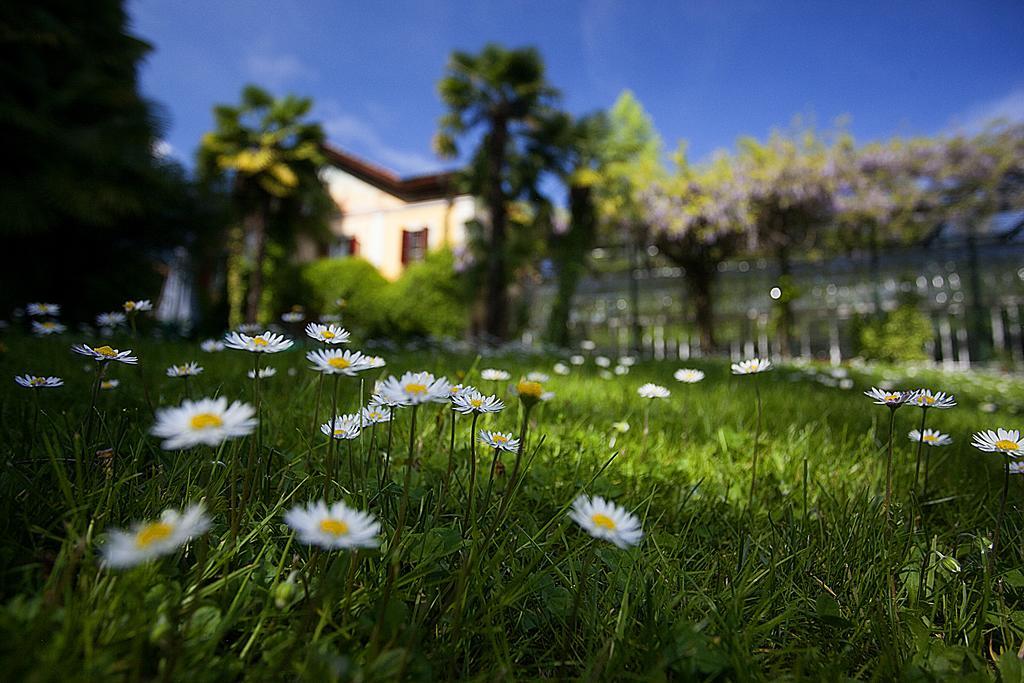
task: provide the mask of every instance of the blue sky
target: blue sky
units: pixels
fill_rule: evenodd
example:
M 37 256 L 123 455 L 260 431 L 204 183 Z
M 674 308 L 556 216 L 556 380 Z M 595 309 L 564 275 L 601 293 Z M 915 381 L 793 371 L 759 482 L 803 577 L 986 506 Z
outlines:
M 994 115 L 1024 120 L 1024 2 L 718 2 L 506 1 L 332 2 L 325 0 L 128 0 L 133 31 L 155 47 L 141 73 L 143 92 L 163 106 L 167 142 L 173 154 L 190 165 L 201 134 L 212 126 L 212 105 L 237 101 L 242 85 L 253 82 L 280 94 L 291 92 L 315 98 L 315 113 L 335 144 L 403 174 L 427 172 L 452 165 L 435 158 L 429 144 L 443 109 L 435 89 L 452 49 L 476 50 L 487 41 L 539 47 L 547 63 L 550 81 L 562 91 L 565 108 L 578 114 L 609 106 L 623 89 L 631 88 L 652 116 L 669 149 L 685 138 L 694 158 L 701 158 L 747 134 L 761 137 L 800 118 L 826 128 L 842 116 L 858 140 L 933 133 L 976 127 Z

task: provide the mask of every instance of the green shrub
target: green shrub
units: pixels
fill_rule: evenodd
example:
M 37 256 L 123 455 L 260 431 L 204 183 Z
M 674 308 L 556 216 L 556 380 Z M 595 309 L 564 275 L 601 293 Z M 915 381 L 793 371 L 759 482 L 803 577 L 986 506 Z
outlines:
M 472 290 L 461 275 L 455 271 L 453 253 L 449 250 L 431 252 L 424 261 L 412 265 L 406 269 L 397 281 L 389 285 L 386 295 L 388 316 L 388 327 L 391 335 L 397 337 L 423 336 L 446 337 L 460 336 L 467 327 Z
M 387 290 L 391 286 L 373 265 L 364 259 L 356 257 L 338 259 L 332 258 L 322 259 L 304 266 L 301 279 L 308 290 L 306 300 L 311 308 L 320 313 L 332 313 L 341 312 L 345 326 L 368 336 L 387 334 Z
M 868 360 L 891 362 L 928 360 L 927 344 L 933 340 L 934 334 L 930 319 L 914 304 L 904 304 L 887 314 L 883 319 L 866 322 L 860 330 L 859 338 L 861 354 Z

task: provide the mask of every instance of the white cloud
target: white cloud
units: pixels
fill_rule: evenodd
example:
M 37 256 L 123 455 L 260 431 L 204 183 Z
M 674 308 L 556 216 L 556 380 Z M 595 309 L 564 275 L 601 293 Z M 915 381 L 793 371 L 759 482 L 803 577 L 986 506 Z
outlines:
M 362 119 L 349 113 L 338 112 L 336 107 L 328 105 L 326 109 L 335 111 L 322 117 L 322 123 L 328 139 L 357 154 L 366 156 L 368 161 L 393 169 L 401 174 L 418 174 L 436 171 L 440 165 L 438 160 L 430 156 L 397 148 L 387 143 L 372 126 Z
M 294 55 L 288 54 L 272 54 L 250 53 L 244 58 L 243 67 L 246 76 L 256 84 L 273 89 L 279 89 L 298 81 L 315 79 L 316 71 Z
M 996 120 L 1015 121 L 1024 121 L 1024 86 L 1017 86 L 1001 97 L 974 105 L 952 118 L 947 126 L 947 130 L 951 132 L 958 132 L 975 133 L 984 129 L 986 125 Z

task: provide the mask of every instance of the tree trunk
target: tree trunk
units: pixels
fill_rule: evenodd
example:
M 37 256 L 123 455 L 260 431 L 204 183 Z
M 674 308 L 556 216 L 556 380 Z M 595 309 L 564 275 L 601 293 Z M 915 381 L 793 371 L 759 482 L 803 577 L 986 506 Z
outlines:
M 246 323 L 257 323 L 263 290 L 263 263 L 266 251 L 267 229 L 267 216 L 268 212 L 265 204 L 261 203 L 260 207 L 247 217 L 245 223 L 245 229 L 252 266 L 249 273 L 246 303 Z
M 487 259 L 485 330 L 487 335 L 499 341 L 506 339 L 508 308 L 507 294 L 506 253 L 506 232 L 507 210 L 503 184 L 507 138 L 507 121 L 498 118 L 493 123 L 487 142 L 488 152 L 487 204 L 490 216 L 490 241 Z
M 568 232 L 558 240 L 555 252 L 558 267 L 556 296 L 553 304 L 548 323 L 548 340 L 559 347 L 566 348 L 570 345 L 569 322 L 573 299 L 579 282 L 585 271 L 585 258 L 594 236 L 596 220 L 590 186 L 570 186 L 569 197 L 570 221 Z
M 630 230 L 631 237 L 630 254 L 630 309 L 631 331 L 631 349 L 634 354 L 641 353 L 642 331 L 640 322 L 639 301 L 639 271 L 640 267 L 639 248 L 639 239 L 634 230 Z
M 782 295 L 777 303 L 778 310 L 777 331 L 780 349 L 779 355 L 783 358 L 791 358 L 792 332 L 794 319 L 790 297 L 792 285 L 791 264 L 787 248 L 781 247 L 776 252 L 779 267 Z
M 715 348 L 714 325 L 714 308 L 712 288 L 716 271 L 696 266 L 685 268 L 685 277 L 689 294 L 693 301 L 696 322 L 699 333 L 702 353 L 708 354 L 713 353 Z

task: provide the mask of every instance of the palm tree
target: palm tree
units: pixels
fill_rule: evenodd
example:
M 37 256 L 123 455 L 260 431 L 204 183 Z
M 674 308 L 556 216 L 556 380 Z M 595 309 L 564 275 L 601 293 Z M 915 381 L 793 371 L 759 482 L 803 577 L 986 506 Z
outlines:
M 489 213 L 489 229 L 486 242 L 486 269 L 484 329 L 489 336 L 502 340 L 507 334 L 508 310 L 508 278 L 507 247 L 508 203 L 529 193 L 537 174 L 520 172 L 524 166 L 516 160 L 525 154 L 524 147 L 547 127 L 540 124 L 549 114 L 558 93 L 546 82 L 544 64 L 538 52 L 531 48 L 509 50 L 495 44 L 487 44 L 478 55 L 457 51 L 451 55 L 445 75 L 439 83 L 440 96 L 449 110 L 441 119 L 435 147 L 442 156 L 453 157 L 458 154 L 457 138 L 483 131 L 466 177 L 472 192 L 482 197 Z
M 203 135 L 199 153 L 199 170 L 206 179 L 228 179 L 236 207 L 242 217 L 242 231 L 249 264 L 248 283 L 245 302 L 245 320 L 254 323 L 259 316 L 264 286 L 264 261 L 267 251 L 268 233 L 272 222 L 288 221 L 282 214 L 307 200 L 313 204 L 321 204 L 326 191 L 317 173 L 324 162 L 321 150 L 326 138 L 320 124 L 303 120 L 312 107 L 311 99 L 288 96 L 278 99 L 258 87 L 250 85 L 244 88 L 240 106 L 215 106 L 216 129 Z
M 563 151 L 562 179 L 568 190 L 568 218 L 562 230 L 551 230 L 550 249 L 557 272 L 556 293 L 548 321 L 548 341 L 567 348 L 570 342 L 568 325 L 573 299 L 580 280 L 585 273 L 587 253 L 596 243 L 599 223 L 594 191 L 604 160 L 603 149 L 609 130 L 608 119 L 602 111 L 571 121 L 567 119 L 560 147 Z

